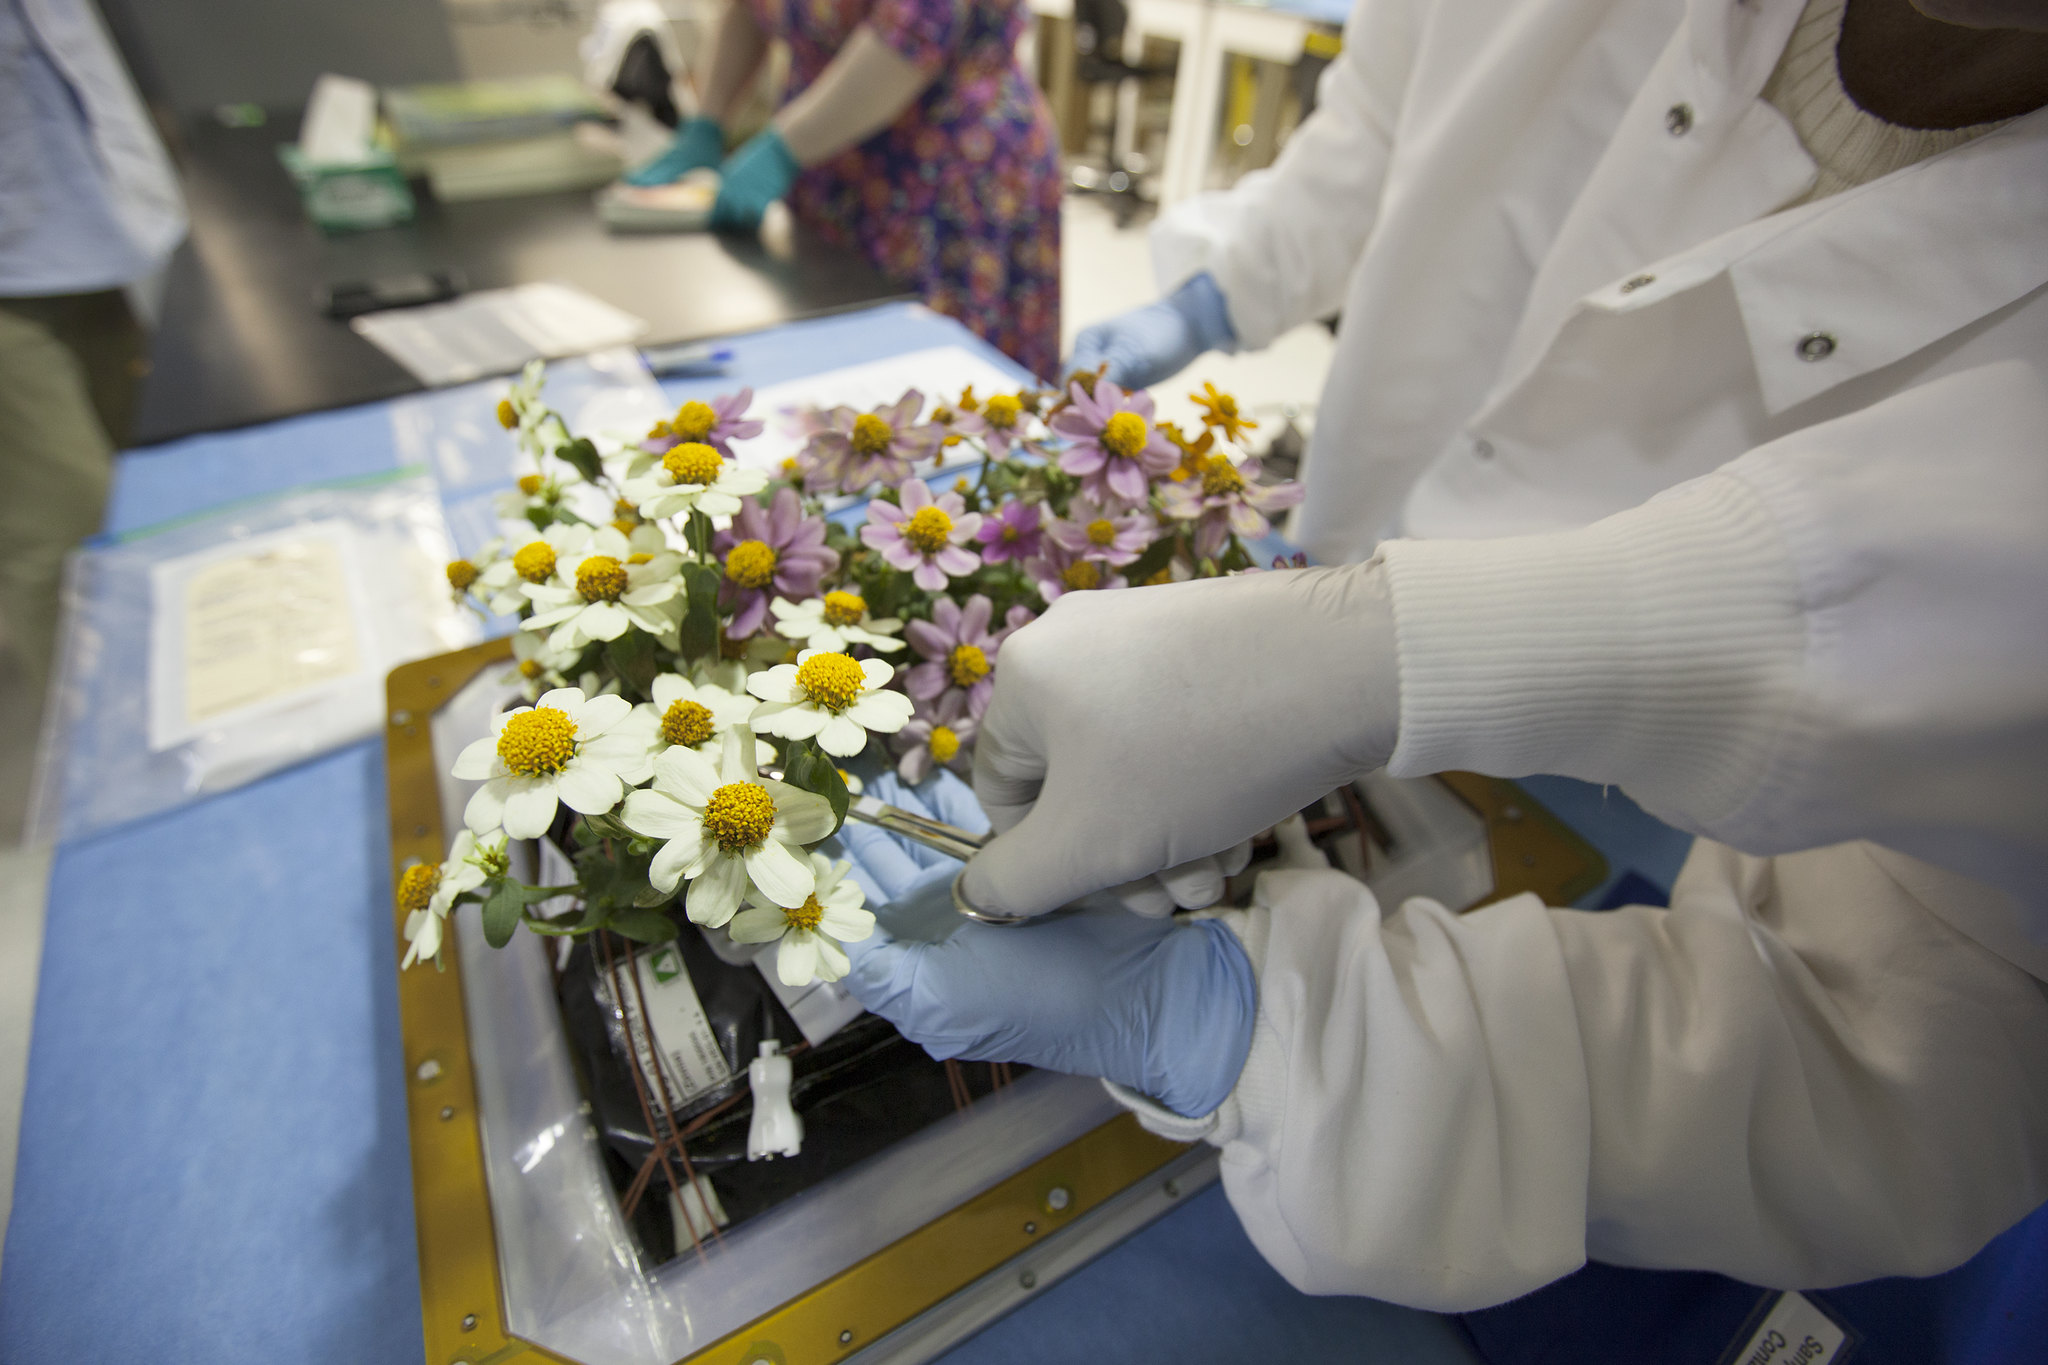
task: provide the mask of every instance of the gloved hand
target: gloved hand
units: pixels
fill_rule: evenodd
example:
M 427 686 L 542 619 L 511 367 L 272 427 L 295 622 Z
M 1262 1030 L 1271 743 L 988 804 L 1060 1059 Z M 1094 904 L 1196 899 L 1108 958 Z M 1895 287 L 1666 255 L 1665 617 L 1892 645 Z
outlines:
M 712 210 L 712 225 L 715 229 L 750 232 L 758 229 L 769 203 L 785 196 L 801 168 L 779 132 L 772 126 L 752 137 L 721 165 L 721 185 Z
M 1103 1077 L 1147 1096 L 1188 1118 L 1212 1112 L 1232 1092 L 1249 1049 L 1257 1002 L 1252 966 L 1235 936 L 1217 920 L 1190 922 L 1141 918 L 1106 896 L 1069 914 L 1022 926 L 997 928 L 966 921 L 945 941 L 908 941 L 881 932 L 846 946 L 853 965 L 843 984 L 867 1007 L 937 1058 L 1019 1062 L 1071 1074 Z
M 1225 850 L 1389 759 L 1401 714 L 1392 611 L 1378 565 L 1279 571 L 1105 593 L 1067 593 L 1043 616 L 1008 638 L 976 746 L 975 791 L 999 835 L 969 863 L 962 888 L 978 908 L 1000 915 L 1038 915 L 1092 892 Z
M 721 126 L 713 119 L 700 115 L 686 120 L 676 131 L 669 146 L 655 159 L 625 174 L 622 178 L 626 184 L 645 187 L 671 184 L 695 169 L 717 167 L 724 156 L 724 138 Z
M 963 866 L 959 860 L 894 835 L 876 826 L 848 819 L 836 836 L 852 866 L 851 874 L 866 895 L 869 909 L 877 913 L 879 930 L 900 939 L 942 940 L 970 921 L 959 914 L 952 900 L 952 882 Z M 868 782 L 864 794 L 918 815 L 932 817 L 979 834 L 989 829 L 989 822 L 966 783 L 942 769 L 916 788 L 902 783 L 893 771 Z
M 1236 336 L 1225 299 L 1212 276 L 1205 272 L 1190 278 L 1170 296 L 1085 328 L 1077 337 L 1074 353 L 1064 367 L 1063 376 L 1109 363 L 1108 379 L 1127 389 L 1148 388 L 1173 376 L 1207 350 L 1236 348 Z

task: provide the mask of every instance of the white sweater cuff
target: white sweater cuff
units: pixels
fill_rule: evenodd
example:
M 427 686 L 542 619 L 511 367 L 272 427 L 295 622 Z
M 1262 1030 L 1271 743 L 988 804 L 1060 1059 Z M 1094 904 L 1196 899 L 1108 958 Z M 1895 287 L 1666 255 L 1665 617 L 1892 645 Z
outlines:
M 1399 740 L 1389 768 L 1398 777 L 1465 768 L 1503 777 L 1548 772 L 1619 785 L 1652 811 L 1696 830 L 1735 808 L 1754 790 L 1796 702 L 1805 641 L 1797 578 L 1775 520 L 1753 490 L 1735 478 L 1713 475 L 1675 488 L 1642 506 L 1574 531 L 1485 541 L 1393 541 L 1381 546 L 1396 620 L 1401 708 Z

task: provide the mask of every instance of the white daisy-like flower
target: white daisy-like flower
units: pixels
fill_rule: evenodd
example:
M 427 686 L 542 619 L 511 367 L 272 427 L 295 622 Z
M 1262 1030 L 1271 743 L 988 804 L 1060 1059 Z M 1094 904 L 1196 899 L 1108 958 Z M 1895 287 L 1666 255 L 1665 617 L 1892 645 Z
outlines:
M 551 648 L 546 635 L 522 630 L 512 633 L 511 640 L 515 667 L 505 675 L 506 681 L 516 681 L 525 700 L 530 704 L 543 692 L 566 684 L 565 671 L 576 663 L 576 651 L 558 651 Z M 584 688 L 586 695 L 595 695 L 598 688 Z
M 630 732 L 610 733 L 631 713 L 631 704 L 619 696 L 586 697 L 580 688 L 562 688 L 543 693 L 535 706 L 516 708 L 499 716 L 493 734 L 466 747 L 451 769 L 457 778 L 484 781 L 465 807 L 465 825 L 480 834 L 502 828 L 512 838 L 536 838 L 547 832 L 561 803 L 582 814 L 604 814 L 617 806 L 626 787 L 645 780 L 651 767 L 644 741 Z
M 747 908 L 739 912 L 727 927 L 734 942 L 765 943 L 779 940 L 776 965 L 778 975 L 786 985 L 803 986 L 815 980 L 835 981 L 845 976 L 850 964 L 841 944 L 866 939 L 874 932 L 876 917 L 864 907 L 864 893 L 850 876 L 851 864 L 845 861 L 834 862 L 815 852 L 808 856 L 814 879 L 813 890 L 798 905 L 785 907 L 756 888 Z
M 904 641 L 890 637 L 903 628 L 903 622 L 896 618 L 874 618 L 868 614 L 866 601 L 853 591 L 835 590 L 799 603 L 776 597 L 768 605 L 776 619 L 775 631 L 784 637 L 802 642 L 807 649 L 845 653 L 853 645 L 864 645 L 883 652 L 894 652 L 904 648 Z
M 694 510 L 706 514 L 718 529 L 724 529 L 741 507 L 743 498 L 758 492 L 768 484 L 768 472 L 742 465 L 721 455 L 715 447 L 699 442 L 683 442 L 665 453 L 642 477 L 628 481 L 622 489 L 627 499 L 636 503 L 643 518 L 658 520 Z
M 472 591 L 486 600 L 491 611 L 500 615 L 511 615 L 529 604 L 523 588 L 551 582 L 561 561 L 579 556 L 591 538 L 591 527 L 570 523 L 556 523 L 522 540 L 512 540 L 512 553 L 493 558 L 481 570 Z
M 735 728 L 744 727 L 755 705 L 754 699 L 713 683 L 693 681 L 679 674 L 665 672 L 654 679 L 649 691 L 653 702 L 635 708 L 635 721 L 645 725 L 652 757 L 671 746 L 690 748 L 715 762 L 722 753 L 724 736 Z M 756 767 L 775 763 L 776 754 L 774 746 L 755 738 Z
M 762 701 L 750 720 L 755 729 L 796 741 L 815 737 L 823 751 L 843 758 L 858 755 L 865 746 L 868 732 L 890 734 L 901 730 L 914 713 L 909 697 L 884 689 L 894 674 L 893 666 L 876 658 L 858 661 L 843 653 L 806 649 L 795 664 L 779 665 L 747 678 L 747 690 Z
M 663 544 L 661 550 L 635 550 L 630 537 L 608 525 L 593 532 L 578 557 L 559 560 L 553 580 L 545 583 L 523 583 L 520 588 L 535 610 L 522 626 L 526 631 L 550 631 L 549 646 L 558 651 L 576 651 L 592 641 L 612 641 L 634 626 L 657 637 L 672 631 L 684 605 L 679 571 L 682 558 Z M 659 543 L 659 531 L 642 527 L 634 532 L 649 531 Z
M 815 877 L 802 848 L 831 834 L 835 823 L 831 805 L 821 796 L 757 774 L 750 732 L 741 727 L 728 732 L 717 766 L 691 748 L 669 747 L 654 760 L 653 786 L 629 793 L 620 818 L 636 834 L 665 841 L 650 863 L 649 880 L 656 890 L 670 894 L 682 880 L 691 882 L 685 910 L 692 921 L 717 928 L 733 917 L 750 882 L 770 897 L 801 903 L 814 889 Z

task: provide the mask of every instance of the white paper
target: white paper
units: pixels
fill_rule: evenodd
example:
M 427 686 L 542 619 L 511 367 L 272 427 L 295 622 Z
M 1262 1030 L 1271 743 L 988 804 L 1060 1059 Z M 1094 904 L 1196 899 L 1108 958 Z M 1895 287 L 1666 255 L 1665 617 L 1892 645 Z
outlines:
M 376 96 L 372 85 L 358 79 L 328 73 L 316 78 L 302 123 L 299 150 L 306 161 L 314 165 L 331 166 L 357 165 L 369 158 L 375 118 Z
M 1847 1340 L 1847 1333 L 1816 1305 L 1797 1292 L 1783 1292 L 1747 1342 L 1728 1358 L 1732 1365 L 1828 1365 L 1839 1357 Z
M 577 355 L 631 342 L 649 330 L 648 322 L 568 285 L 545 282 L 473 293 L 449 302 L 374 313 L 353 319 L 351 328 L 395 359 L 424 384 L 436 387 L 514 371 L 532 359 Z
M 344 523 L 324 521 L 165 561 L 152 568 L 149 735 L 151 751 L 161 751 L 211 729 L 222 729 L 364 680 L 370 652 L 363 637 L 366 603 L 360 584 L 354 536 Z

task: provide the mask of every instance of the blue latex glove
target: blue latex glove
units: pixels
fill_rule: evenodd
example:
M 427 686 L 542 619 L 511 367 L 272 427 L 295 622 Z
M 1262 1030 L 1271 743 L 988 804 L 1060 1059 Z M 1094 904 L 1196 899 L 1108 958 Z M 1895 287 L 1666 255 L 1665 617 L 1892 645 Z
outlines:
M 1237 340 L 1226 302 L 1213 277 L 1205 271 L 1190 278 L 1168 297 L 1087 327 L 1078 335 L 1074 352 L 1062 371 L 1065 376 L 1109 362 L 1108 379 L 1126 389 L 1148 388 L 1174 376 L 1207 350 L 1235 350 Z
M 1256 1000 L 1252 967 L 1236 937 L 1219 922 L 1145 918 L 1129 913 L 1113 896 L 1097 895 L 1072 912 L 1005 929 L 961 921 L 951 908 L 950 882 L 962 864 L 851 823 L 840 833 L 881 922 L 874 937 L 846 945 L 853 967 L 843 983 L 856 997 L 937 1058 L 1020 1062 L 1070 1074 L 1106 1077 L 1191 1118 L 1212 1112 L 1234 1088 L 1250 1045 Z M 961 824 L 972 792 L 944 772 L 915 794 L 878 780 L 868 791 L 881 799 Z M 941 907 L 958 925 L 942 942 L 901 937 L 890 926 L 908 919 L 922 922 Z
M 625 183 L 637 186 L 658 186 L 675 182 L 692 170 L 718 167 L 724 156 L 724 135 L 721 127 L 715 120 L 700 115 L 686 120 L 676 131 L 669 145 L 660 156 L 622 176 Z
M 721 165 L 721 186 L 712 211 L 712 226 L 719 230 L 756 231 L 770 203 L 785 196 L 800 168 L 780 133 L 771 126 L 750 139 Z

